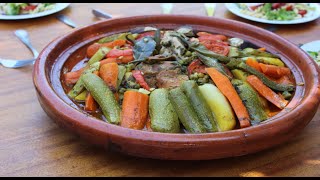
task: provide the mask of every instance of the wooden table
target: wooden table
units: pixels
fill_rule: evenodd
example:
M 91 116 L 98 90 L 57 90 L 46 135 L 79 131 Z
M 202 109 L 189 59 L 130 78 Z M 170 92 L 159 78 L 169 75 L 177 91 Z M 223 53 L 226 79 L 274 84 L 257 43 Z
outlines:
M 320 176 L 320 110 L 315 117 L 299 135 L 282 145 L 257 153 L 239 157 L 205 161 L 170 161 L 147 159 L 132 157 L 115 152 L 107 152 L 101 148 L 93 146 L 76 136 L 57 126 L 44 112 L 38 102 L 32 81 L 32 66 L 16 69 L 8 69 L 0 66 L 0 176 Z M 25 28 L 30 34 L 30 39 L 35 48 L 40 51 L 50 42 L 57 37 L 73 30 L 73 29 L 57 20 L 53 14 L 48 16 L 34 19 L 14 21 L 0 21 L 0 57 L 5 58 L 24 59 L 32 57 L 31 53 L 13 34 L 14 29 Z M 67 15 L 80 26 L 84 26 L 100 20 L 91 14 L 91 8 L 98 8 L 111 14 L 115 17 L 120 17 L 136 15 L 161 14 L 160 4 L 92 4 L 76 3 L 59 13 Z M 320 35 L 320 19 L 315 21 L 299 25 L 278 25 L 276 33 L 297 44 L 316 40 Z M 185 4 L 175 4 L 173 14 L 180 14 L 205 15 L 203 4 Z M 227 11 L 223 4 L 218 4 L 215 16 L 244 22 L 256 25 L 260 27 L 266 27 L 270 25 L 249 21 L 236 16 Z

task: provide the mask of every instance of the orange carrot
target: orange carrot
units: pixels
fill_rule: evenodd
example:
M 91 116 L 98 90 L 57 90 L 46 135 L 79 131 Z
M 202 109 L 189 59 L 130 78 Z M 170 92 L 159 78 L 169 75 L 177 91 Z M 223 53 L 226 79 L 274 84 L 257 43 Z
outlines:
M 238 94 L 227 77 L 222 74 L 214 68 L 207 68 L 205 69 L 218 88 L 226 97 L 229 101 L 238 118 L 240 125 L 241 128 L 244 128 L 252 125 L 250 123 L 250 118 L 247 110 Z
M 254 59 L 249 57 L 248 59 L 247 57 L 246 63 L 249 67 L 250 66 L 255 69 L 259 71 L 260 72 L 262 72 L 261 68 L 258 62 Z
M 102 44 L 103 47 L 114 48 L 115 46 L 119 46 L 120 47 L 125 45 L 126 44 L 126 40 L 118 39 L 111 42 L 105 43 Z
M 260 51 L 266 51 L 266 48 L 264 47 L 262 47 L 257 49 Z
M 276 78 L 279 78 L 285 75 L 290 75 L 291 73 L 289 68 L 285 67 L 281 67 L 273 65 L 269 65 L 261 63 L 259 63 L 260 69 L 261 67 L 262 73 L 263 73 L 268 76 Z
M 101 66 L 108 63 L 117 63 L 117 61 L 118 63 L 117 58 L 107 58 L 100 61 L 100 66 Z
M 100 75 L 100 76 L 112 91 L 115 92 L 116 90 L 117 85 L 118 71 L 118 64 L 113 62 L 114 63 L 108 63 L 101 66 L 99 71 Z
M 86 98 L 85 101 L 85 105 L 84 110 L 89 111 L 96 111 L 98 107 L 98 105 L 91 94 L 89 93 L 88 93 Z M 99 76 L 99 71 L 94 71 L 93 73 L 98 76 Z
M 254 75 L 249 75 L 246 80 L 247 80 L 248 83 L 255 89 L 264 97 L 269 101 L 279 108 L 282 109 L 288 104 L 288 101 L 282 98 L 271 89 L 265 85 L 263 83 L 259 78 Z
M 85 105 L 84 110 L 89 111 L 96 111 L 98 106 L 93 97 L 89 92 L 85 100 Z
M 78 80 L 84 70 L 84 68 L 82 68 L 76 71 L 66 73 L 62 76 L 64 76 L 65 83 L 68 84 L 75 84 Z
M 122 105 L 121 119 L 120 126 L 134 129 L 138 129 L 140 130 L 144 128 L 147 121 L 148 115 L 148 110 L 149 96 L 145 94 L 135 91 L 129 90 L 124 93 L 124 97 Z
M 134 59 L 133 55 L 129 55 L 127 56 L 122 56 L 118 58 L 117 59 L 122 63 L 127 63 L 133 61 Z
M 103 44 L 95 43 L 91 45 L 87 48 L 87 52 L 86 53 L 88 58 L 90 58 L 103 46 L 101 45 Z

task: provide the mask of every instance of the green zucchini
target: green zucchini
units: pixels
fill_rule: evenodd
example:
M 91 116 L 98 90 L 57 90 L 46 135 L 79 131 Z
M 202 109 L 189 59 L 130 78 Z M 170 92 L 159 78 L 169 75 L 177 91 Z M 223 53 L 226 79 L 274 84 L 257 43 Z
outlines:
M 248 76 L 250 75 L 246 72 L 239 69 L 234 69 L 232 70 L 231 71 L 231 72 L 235 78 L 243 81 L 246 81 L 247 76 Z
M 206 131 L 205 127 L 200 123 L 200 120 L 197 115 L 191 104 L 188 100 L 186 96 L 180 88 L 181 87 L 176 87 L 178 88 L 172 89 L 169 92 L 169 97 L 170 101 L 174 108 L 178 116 L 180 121 L 187 131 L 191 133 L 205 133 Z
M 178 133 L 180 130 L 180 124 L 178 116 L 176 113 L 174 108 L 169 99 L 169 91 L 166 89 L 155 89 L 155 90 L 151 92 L 149 102 L 149 113 L 151 120 L 151 128 L 152 130 L 157 132 L 172 133 Z
M 84 85 L 84 87 L 88 90 L 95 100 L 99 105 L 102 111 L 104 116 L 106 117 L 107 121 L 113 124 L 119 124 L 120 122 L 120 118 L 121 110 L 119 105 L 113 93 L 101 78 L 91 73 L 87 73 L 89 74 L 84 74 L 82 77 L 82 81 Z
M 268 116 L 264 109 L 262 102 L 260 102 L 259 94 L 247 83 L 246 82 L 241 80 L 233 79 L 231 82 L 234 87 L 239 95 L 242 101 L 247 109 L 250 116 L 251 125 L 258 124 L 268 118 Z
M 217 132 L 218 130 L 216 123 L 216 121 L 209 106 L 202 95 L 196 82 L 192 80 L 187 80 L 189 81 L 184 81 L 181 86 L 182 90 L 186 95 L 188 99 L 192 105 L 198 116 L 200 120 L 200 123 L 205 127 L 207 132 Z

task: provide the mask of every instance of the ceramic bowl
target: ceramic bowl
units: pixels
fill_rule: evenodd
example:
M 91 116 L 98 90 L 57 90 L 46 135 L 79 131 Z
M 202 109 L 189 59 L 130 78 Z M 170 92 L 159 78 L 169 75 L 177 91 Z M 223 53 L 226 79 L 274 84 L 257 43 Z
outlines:
M 174 160 L 198 160 L 215 159 L 245 155 L 267 149 L 283 143 L 297 135 L 313 118 L 318 108 L 320 99 L 319 80 L 319 70 L 314 61 L 301 49 L 287 40 L 273 33 L 257 27 L 237 21 L 201 16 L 175 15 L 151 15 L 147 16 L 136 16 L 105 20 L 73 31 L 54 40 L 44 48 L 35 63 L 33 74 L 33 80 L 38 99 L 44 111 L 60 126 L 78 135 L 93 144 L 101 146 L 109 150 L 113 150 L 139 157 Z M 117 125 L 113 125 L 97 119 L 81 111 L 66 95 L 61 86 L 60 80 L 61 72 L 76 65 L 79 61 L 85 57 L 85 48 L 102 37 L 116 33 L 125 32 L 137 27 L 152 26 L 164 29 L 173 29 L 183 25 L 190 25 L 196 30 L 224 34 L 228 36 L 241 38 L 260 47 L 264 47 L 272 53 L 277 53 L 291 70 L 298 85 L 293 98 L 285 109 L 275 116 L 258 125 L 245 128 L 222 132 L 198 134 L 177 134 L 153 132 L 124 128 Z

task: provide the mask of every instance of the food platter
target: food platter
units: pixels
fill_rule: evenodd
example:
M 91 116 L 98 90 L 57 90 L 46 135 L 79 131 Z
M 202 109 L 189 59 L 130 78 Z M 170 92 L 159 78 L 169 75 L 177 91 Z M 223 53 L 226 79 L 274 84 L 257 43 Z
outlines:
M 305 16 L 301 18 L 297 19 L 289 20 L 271 20 L 260 18 L 259 18 L 245 14 L 241 12 L 241 8 L 237 5 L 239 3 L 225 3 L 225 6 L 229 11 L 238 16 L 249 20 L 263 23 L 272 24 L 297 24 L 309 22 L 315 20 L 320 17 L 320 5 L 317 3 L 309 3 L 311 7 L 315 8 L 316 9 Z
M 29 19 L 41 17 L 53 14 L 63 10 L 69 6 L 71 4 L 69 3 L 56 3 L 54 8 L 52 9 L 37 13 L 31 14 L 13 15 L 6 15 L 0 14 L 0 20 L 18 20 Z
M 297 46 L 285 39 L 275 34 L 254 26 L 236 21 L 216 18 L 210 18 L 198 16 L 174 15 L 151 15 L 149 16 L 138 16 L 122 18 L 116 18 L 96 23 L 79 29 L 62 36 L 53 41 L 42 51 L 35 64 L 33 79 L 38 98 L 41 106 L 48 115 L 53 120 L 60 126 L 78 135 L 93 144 L 99 145 L 105 148 L 136 156 L 159 159 L 193 160 L 208 159 L 214 159 L 239 156 L 256 152 L 284 143 L 299 133 L 311 120 L 315 114 L 319 105 L 319 99 L 313 98 L 320 95 L 319 86 L 319 73 L 313 60 Z M 288 108 L 272 118 L 258 125 L 230 131 L 198 134 L 188 134 L 152 132 L 126 128 L 101 121 L 83 112 L 66 94 L 61 84 L 60 77 L 66 69 L 72 68 L 82 60 L 85 55 L 84 50 L 93 43 L 104 37 L 114 34 L 126 32 L 137 27 L 153 26 L 162 29 L 175 29 L 183 25 L 192 26 L 195 30 L 216 33 L 223 32 L 226 36 L 237 37 L 252 42 L 259 47 L 263 47 L 272 53 L 277 53 L 291 70 L 298 85 L 292 101 L 288 104 Z

